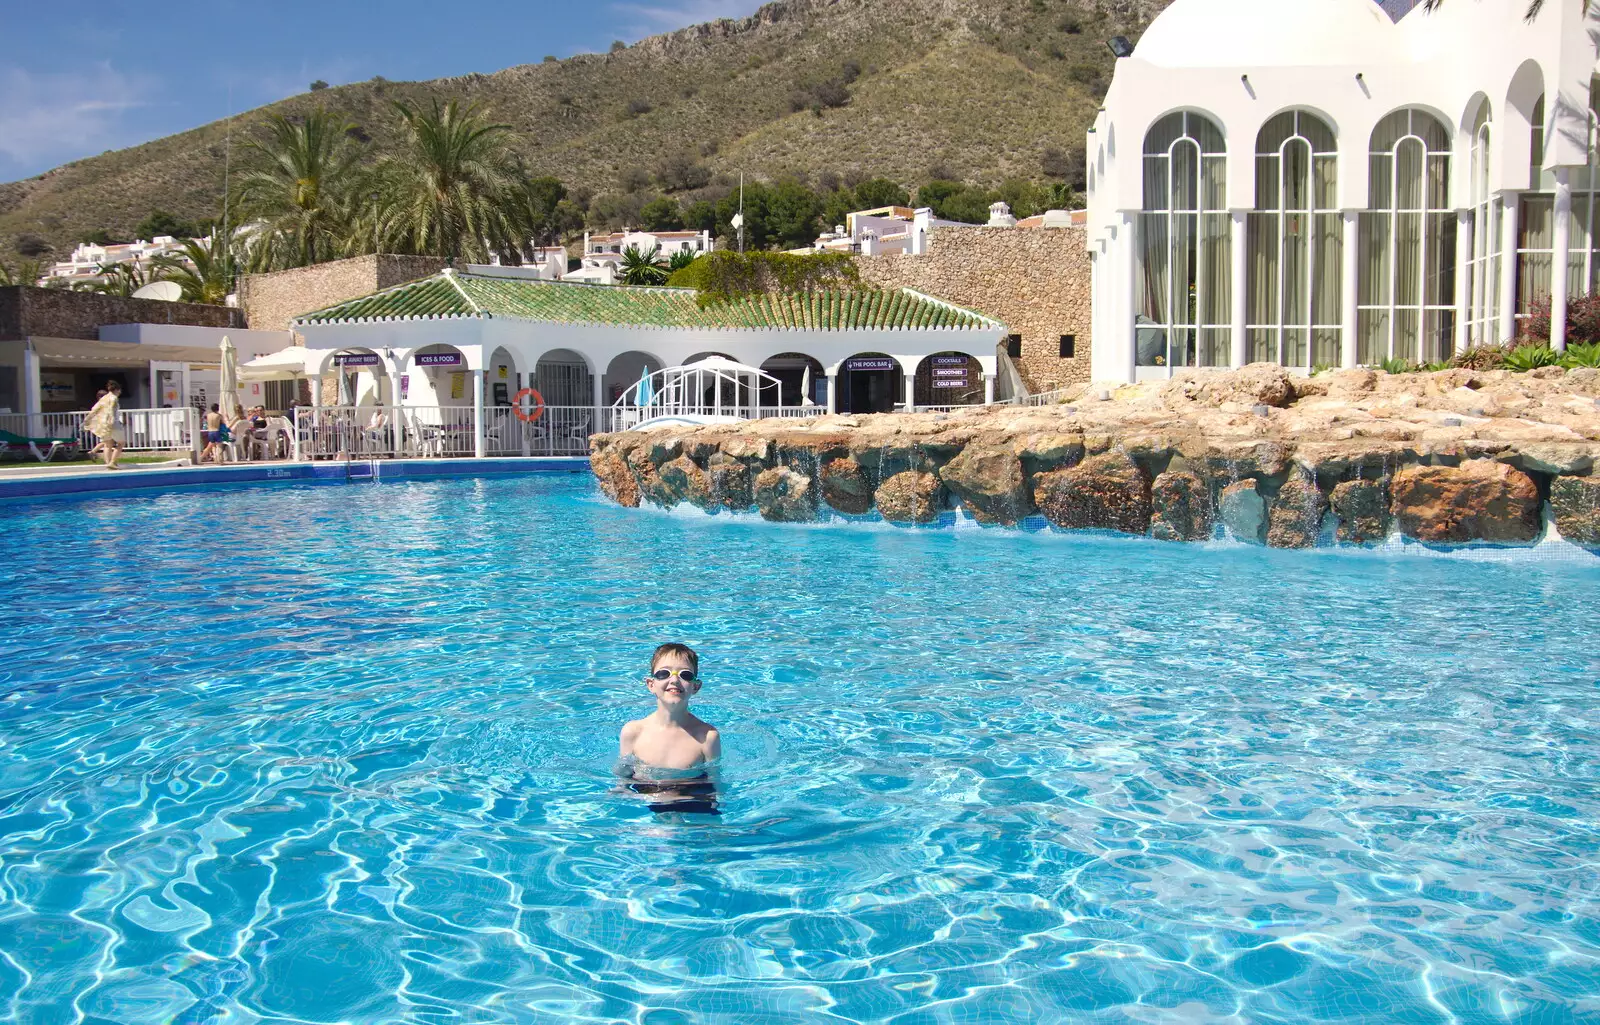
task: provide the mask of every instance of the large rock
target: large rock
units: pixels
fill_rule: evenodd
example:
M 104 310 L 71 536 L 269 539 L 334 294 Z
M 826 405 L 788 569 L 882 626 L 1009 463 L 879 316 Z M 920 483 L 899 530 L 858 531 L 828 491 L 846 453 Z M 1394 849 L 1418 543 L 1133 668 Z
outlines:
M 733 511 L 747 510 L 754 504 L 751 475 L 748 466 L 739 462 L 726 462 L 710 466 L 707 471 L 711 501 Z
M 661 465 L 657 471 L 658 489 L 664 505 L 670 506 L 687 501 L 701 508 L 709 508 L 711 504 L 711 494 L 707 474 L 687 456 L 681 455 Z
M 637 508 L 640 503 L 640 494 L 636 478 L 624 460 L 613 452 L 602 450 L 592 454 L 590 458 L 591 468 L 603 493 L 619 505 L 629 508 Z
M 1280 548 L 1307 548 L 1315 545 L 1320 535 L 1323 518 L 1327 508 L 1326 498 L 1314 482 L 1303 477 L 1294 477 L 1284 483 L 1271 505 L 1268 517 L 1267 542 L 1269 546 Z
M 1231 484 L 1221 491 L 1218 502 L 1219 512 L 1223 523 L 1235 538 L 1242 541 L 1260 543 L 1263 538 L 1263 530 L 1266 518 L 1266 505 L 1252 478 Z
M 1555 524 L 1562 537 L 1575 543 L 1590 546 L 1600 546 L 1600 478 L 1588 477 L 1560 476 L 1551 483 L 1550 502 Z
M 1136 465 L 1124 455 L 1110 453 L 1090 458 L 1071 468 L 1039 474 L 1035 480 L 1035 503 L 1052 524 L 1063 529 L 1106 529 L 1141 535 L 1149 530 L 1151 511 L 1150 481 Z
M 1021 460 L 1010 448 L 972 445 L 963 450 L 941 469 L 940 476 L 949 491 L 969 509 L 975 519 L 982 523 L 1013 526 L 1021 522 L 1029 510 Z
M 783 466 L 761 471 L 757 476 L 754 485 L 754 499 L 762 517 L 773 522 L 809 522 L 817 519 L 817 498 L 811 478 Z
M 1231 402 L 1244 406 L 1265 405 L 1271 407 L 1287 406 L 1295 394 L 1293 382 L 1284 367 L 1275 363 L 1254 363 L 1234 371 L 1218 374 L 1205 375 L 1194 397 L 1202 403 L 1214 405 Z
M 852 515 L 863 515 L 871 510 L 873 502 L 873 488 L 867 473 L 855 459 L 846 457 L 830 459 L 822 465 L 819 473 L 823 498 L 828 505 L 839 512 Z
M 937 475 L 908 470 L 890 476 L 876 491 L 874 497 L 880 515 L 886 520 L 898 523 L 915 523 L 922 524 L 935 522 L 948 503 L 944 485 Z
M 1337 537 L 1340 542 L 1362 544 L 1384 540 L 1388 535 L 1391 520 L 1385 482 L 1377 480 L 1352 480 L 1337 484 L 1330 495 L 1330 505 L 1337 519 Z
M 1151 485 L 1152 513 L 1150 532 L 1153 537 L 1160 540 L 1181 541 L 1206 541 L 1212 536 L 1212 512 L 1209 488 L 1197 474 L 1184 471 L 1168 471 L 1157 476 Z
M 1405 535 L 1425 542 L 1454 543 L 1482 540 L 1512 542 L 1532 541 L 1538 536 L 1540 525 L 1540 501 L 1537 487 L 1530 476 L 1506 464 L 1485 460 L 1469 460 L 1458 466 L 1410 466 L 1395 473 L 1391 487 L 1391 510 Z

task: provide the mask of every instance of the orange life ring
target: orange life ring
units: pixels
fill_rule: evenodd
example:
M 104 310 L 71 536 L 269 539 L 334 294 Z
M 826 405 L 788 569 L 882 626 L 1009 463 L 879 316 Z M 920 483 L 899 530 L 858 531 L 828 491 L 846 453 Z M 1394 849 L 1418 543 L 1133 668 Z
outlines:
M 531 423 L 537 420 L 545 410 L 544 400 L 538 391 L 530 387 L 521 390 L 515 395 L 512 402 L 513 412 L 516 417 L 522 421 Z M 522 408 L 522 398 L 531 396 L 535 407 L 530 411 L 525 413 Z

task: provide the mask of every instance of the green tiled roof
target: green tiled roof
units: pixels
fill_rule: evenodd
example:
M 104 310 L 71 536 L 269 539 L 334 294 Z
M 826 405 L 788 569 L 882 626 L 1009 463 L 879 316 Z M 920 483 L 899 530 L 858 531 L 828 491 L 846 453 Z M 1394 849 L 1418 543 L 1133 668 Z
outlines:
M 661 287 L 610 286 L 447 272 L 408 283 L 298 317 L 296 323 L 309 325 L 444 318 L 504 318 L 534 321 L 670 328 L 786 328 L 820 330 L 875 329 L 954 329 L 997 330 L 1003 326 L 994 320 L 912 291 L 829 291 L 762 295 L 701 307 L 693 290 Z

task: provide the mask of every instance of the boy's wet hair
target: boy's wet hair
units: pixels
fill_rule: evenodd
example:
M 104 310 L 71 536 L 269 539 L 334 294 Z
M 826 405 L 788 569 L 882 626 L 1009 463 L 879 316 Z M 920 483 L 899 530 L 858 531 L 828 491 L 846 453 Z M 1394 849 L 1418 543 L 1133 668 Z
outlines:
M 691 647 L 678 643 L 670 642 L 659 645 L 652 655 L 650 664 L 653 671 L 658 662 L 665 656 L 672 655 L 680 657 L 689 662 L 691 668 L 697 673 L 699 672 L 698 655 Z

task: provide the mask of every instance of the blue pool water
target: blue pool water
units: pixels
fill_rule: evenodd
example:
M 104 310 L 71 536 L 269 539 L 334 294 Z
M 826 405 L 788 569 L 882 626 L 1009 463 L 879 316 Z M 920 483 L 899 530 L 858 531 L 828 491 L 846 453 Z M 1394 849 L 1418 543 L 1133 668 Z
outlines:
M 228 491 L 0 506 L 8 543 L 0 589 L 0 1018 L 22 1022 L 716 1022 L 1565 1022 L 1600 1020 L 1600 663 L 1593 640 L 1600 572 L 1590 560 L 1485 562 L 1384 553 L 1296 552 L 998 532 L 795 527 L 611 508 L 583 476 Z M 720 816 L 657 815 L 611 778 L 618 726 L 651 707 L 639 678 L 652 645 L 670 637 L 698 645 L 708 683 L 698 707 L 724 734 Z

